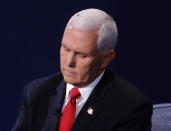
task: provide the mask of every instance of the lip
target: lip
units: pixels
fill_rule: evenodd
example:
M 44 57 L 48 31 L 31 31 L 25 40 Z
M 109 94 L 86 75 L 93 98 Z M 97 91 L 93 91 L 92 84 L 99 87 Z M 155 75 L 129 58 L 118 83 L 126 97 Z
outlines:
M 68 74 L 77 74 L 75 72 L 66 70 L 65 68 L 64 71 L 64 72 Z

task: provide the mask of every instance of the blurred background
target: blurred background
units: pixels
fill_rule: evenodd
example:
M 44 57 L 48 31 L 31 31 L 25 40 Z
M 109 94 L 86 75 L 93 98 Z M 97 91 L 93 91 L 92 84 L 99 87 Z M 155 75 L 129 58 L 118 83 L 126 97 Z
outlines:
M 64 29 L 70 17 L 75 13 L 83 9 L 90 8 L 98 8 L 104 10 L 114 18 L 118 26 L 119 34 L 118 44 L 116 49 L 117 55 L 114 61 L 110 64 L 110 68 L 128 81 L 132 83 L 144 93 L 153 104 L 171 102 L 171 76 L 170 78 L 171 71 L 171 21 L 171 15 L 170 11 L 171 5 L 168 0 L 118 0 L 90 0 L 80 1 L 76 0 L 70 1 L 64 0 L 60 1 L 54 0 L 13 0 L 0 1 L 0 77 L 0 85 L 1 89 L 0 94 L 0 131 L 9 131 L 14 124 L 18 113 L 22 92 L 25 85 L 32 80 L 40 77 L 47 76 L 59 71 L 59 53 L 60 45 Z

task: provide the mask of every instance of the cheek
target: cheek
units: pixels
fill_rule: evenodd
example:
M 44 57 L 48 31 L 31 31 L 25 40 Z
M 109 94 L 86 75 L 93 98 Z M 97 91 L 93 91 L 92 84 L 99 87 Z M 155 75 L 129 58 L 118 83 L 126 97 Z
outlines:
M 94 69 L 93 70 L 95 63 L 94 65 L 94 61 L 92 60 L 81 60 L 83 61 L 79 61 L 77 64 L 77 70 L 81 76 L 81 77 L 85 77 L 91 73 Z
M 82 60 L 77 60 L 76 64 L 77 62 L 77 68 L 80 69 L 78 70 L 83 72 L 89 68 L 91 63 L 90 64 L 90 60 L 86 60 L 82 59 L 84 60 L 80 59 Z
M 62 72 L 63 70 L 64 65 L 65 67 L 65 58 L 63 54 L 64 53 L 60 53 L 60 66 Z
M 66 55 L 63 51 L 60 51 L 60 60 L 61 64 L 64 64 L 65 63 L 65 59 Z
M 99 58 L 99 60 L 97 59 L 93 61 L 90 65 L 90 71 L 91 69 L 90 73 L 93 75 L 94 74 L 95 75 L 99 73 L 101 69 L 101 62 Z

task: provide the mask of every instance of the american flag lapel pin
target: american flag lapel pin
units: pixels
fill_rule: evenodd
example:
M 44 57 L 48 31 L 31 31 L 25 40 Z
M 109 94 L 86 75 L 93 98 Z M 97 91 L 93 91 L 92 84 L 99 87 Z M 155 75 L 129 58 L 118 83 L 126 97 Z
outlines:
M 90 115 L 93 115 L 94 110 L 90 107 L 87 109 L 87 113 Z

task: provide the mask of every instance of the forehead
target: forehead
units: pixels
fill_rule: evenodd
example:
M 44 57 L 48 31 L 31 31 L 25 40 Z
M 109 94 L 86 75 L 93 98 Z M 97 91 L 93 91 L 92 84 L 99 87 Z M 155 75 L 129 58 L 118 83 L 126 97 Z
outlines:
M 73 27 L 71 28 L 67 28 L 65 29 L 62 41 L 62 45 L 63 44 L 69 48 L 70 49 L 74 51 L 76 51 L 88 53 L 93 53 L 91 52 L 97 50 L 97 46 L 98 32 L 97 30 L 91 31 L 85 31 L 76 29 Z

